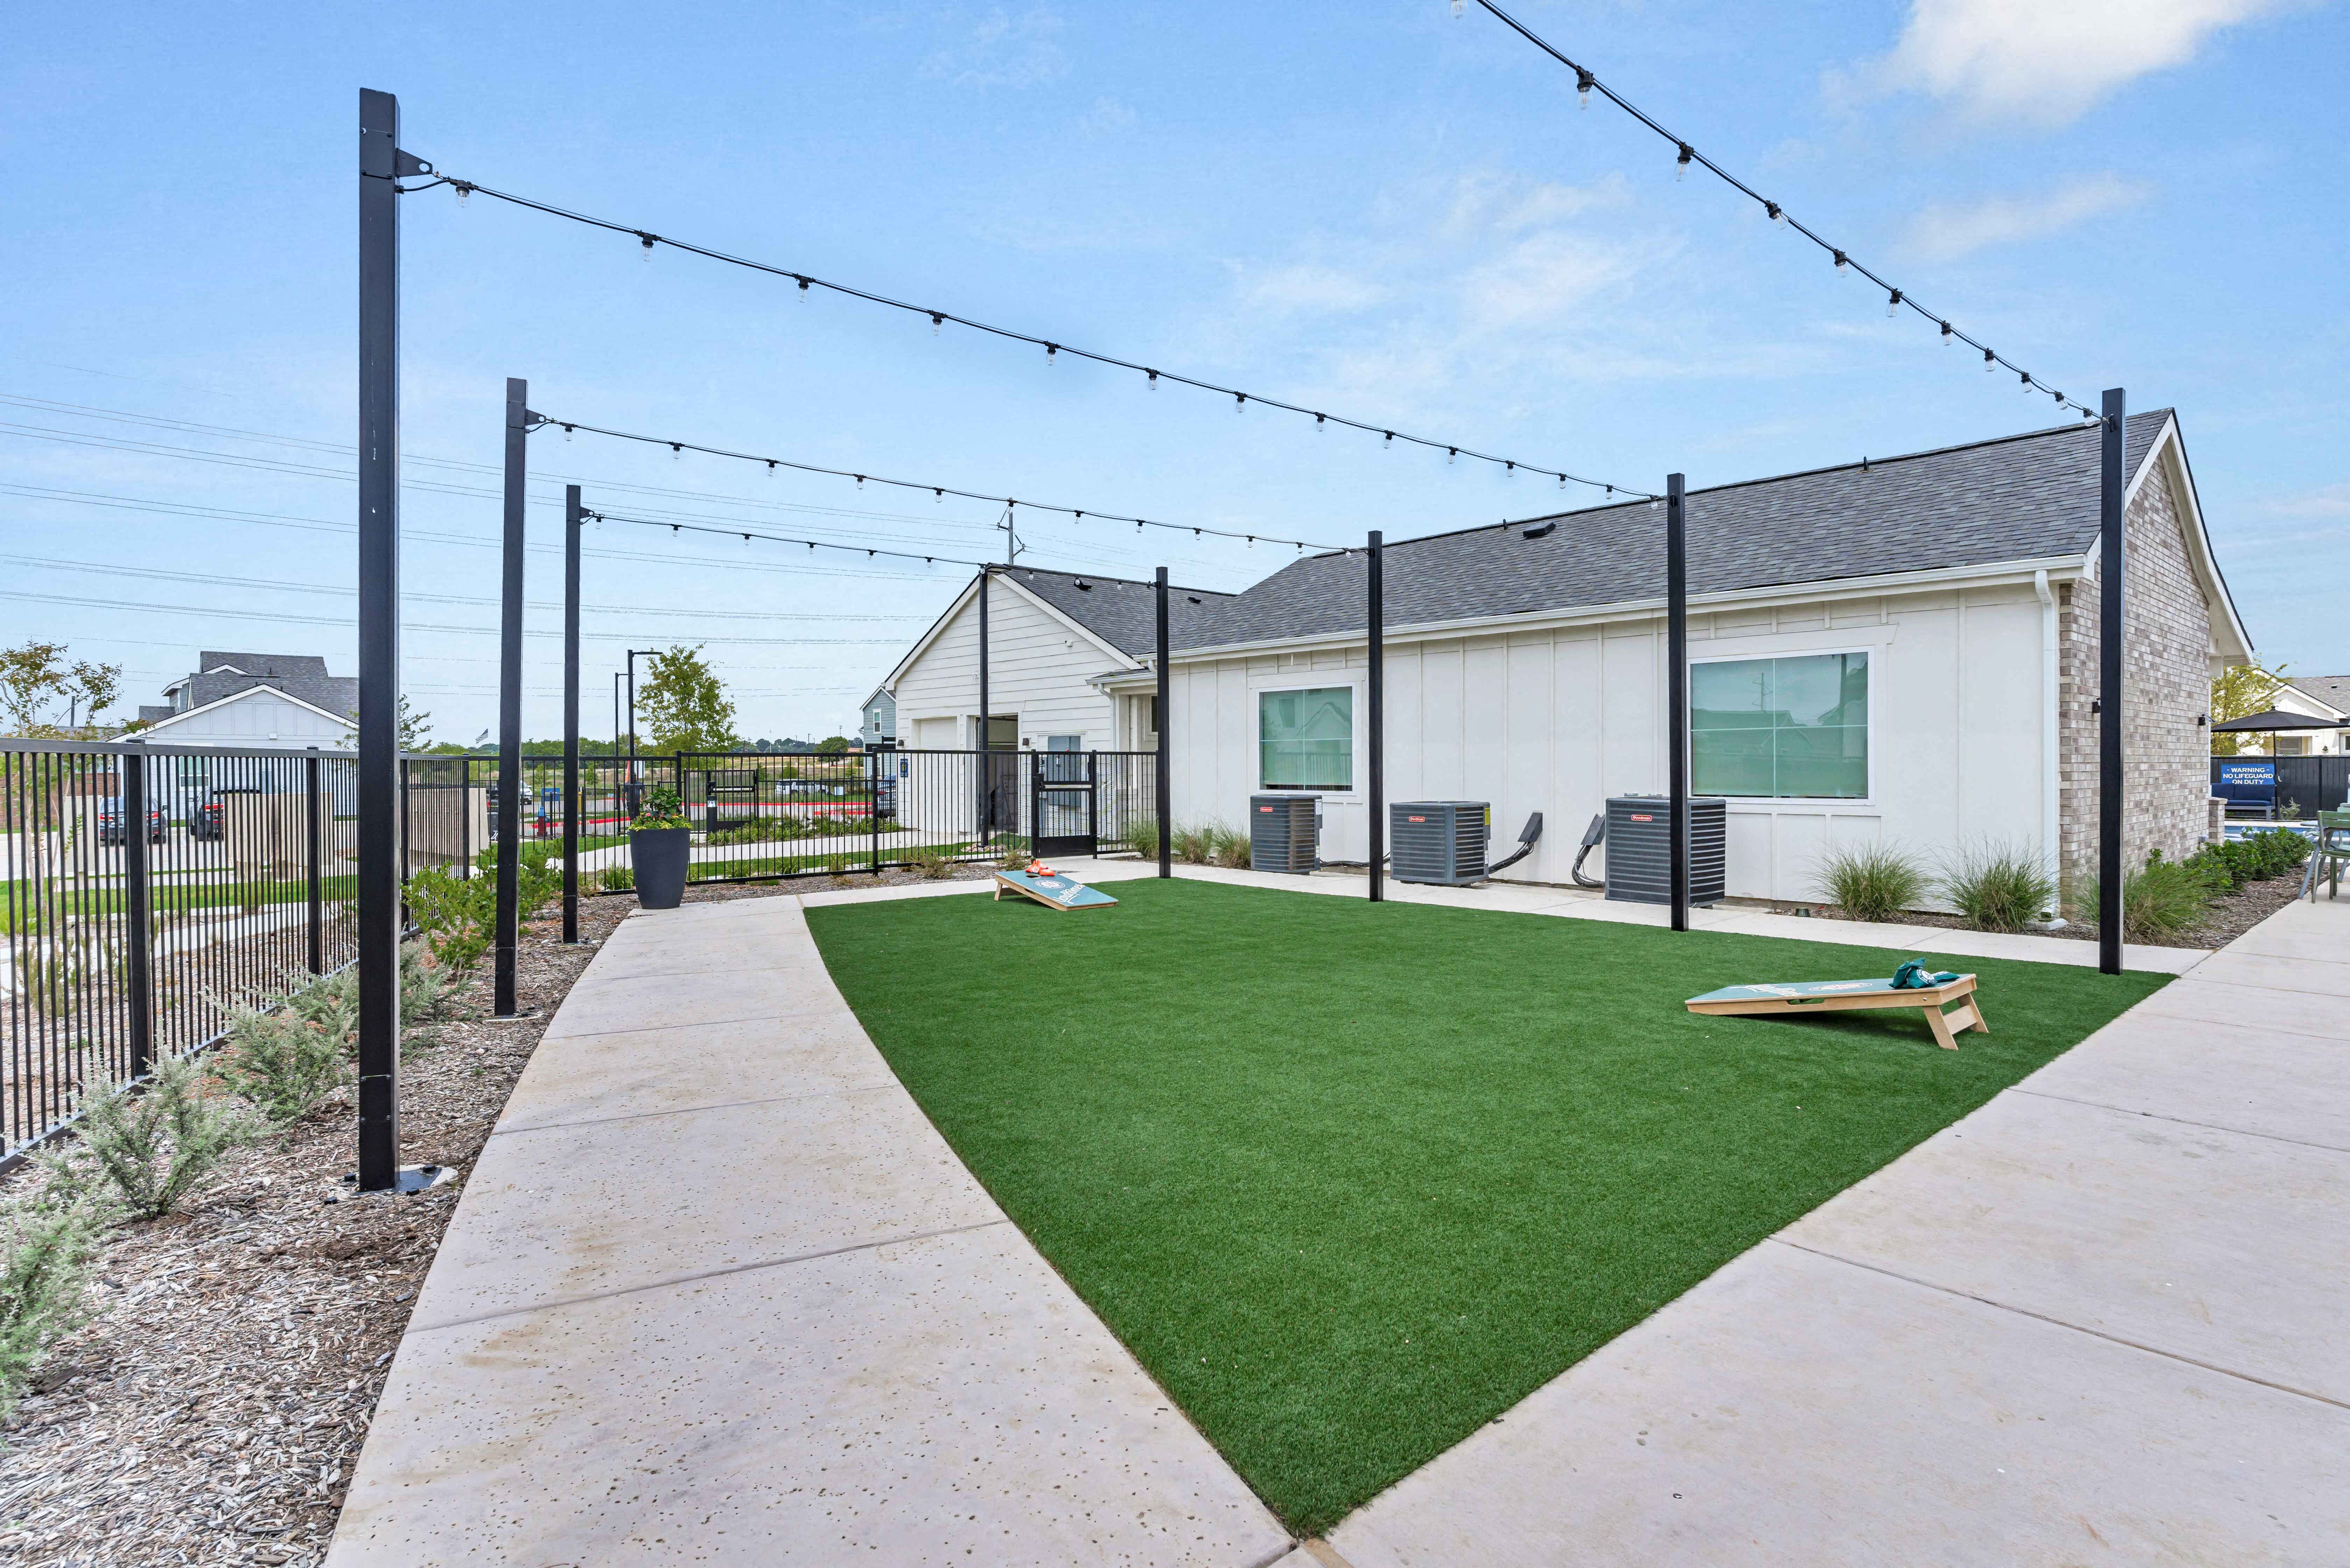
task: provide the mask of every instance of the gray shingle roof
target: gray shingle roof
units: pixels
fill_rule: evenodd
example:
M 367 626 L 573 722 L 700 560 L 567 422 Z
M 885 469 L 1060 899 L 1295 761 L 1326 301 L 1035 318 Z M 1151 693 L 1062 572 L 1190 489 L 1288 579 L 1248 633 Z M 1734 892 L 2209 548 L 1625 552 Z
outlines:
M 2094 423 L 1690 492 L 1687 503 L 1690 591 L 1706 593 L 2081 554 L 2092 546 L 2098 530 L 2100 439 Z M 1393 628 L 1661 597 L 1666 587 L 1662 503 L 1634 502 L 1391 544 L 1386 550 L 1386 618 Z M 1176 648 L 1206 648 L 1359 630 L 1365 627 L 1366 562 L 1357 553 L 1300 559 L 1237 596 L 1211 597 L 1172 630 Z M 2126 472 L 2137 472 L 2172 411 L 2159 410 L 2130 416 L 2126 422 Z M 1527 525 L 1555 521 L 1555 530 L 1535 540 L 1522 536 Z
M 2288 684 L 2339 711 L 2350 712 L 2350 676 L 2311 676 L 2289 678 Z
M 1103 576 L 1014 566 L 998 574 L 1013 580 L 1122 652 L 1147 657 L 1156 646 L 1154 584 Z M 1184 647 L 1220 607 L 1230 604 L 1235 596 L 1170 585 L 1169 618 L 1170 646 Z
M 323 657 L 207 650 L 200 653 L 197 671 L 184 680 L 189 688 L 188 708 L 200 707 L 255 687 L 267 686 L 330 712 L 348 717 L 356 716 L 359 683 L 357 678 L 329 676 Z

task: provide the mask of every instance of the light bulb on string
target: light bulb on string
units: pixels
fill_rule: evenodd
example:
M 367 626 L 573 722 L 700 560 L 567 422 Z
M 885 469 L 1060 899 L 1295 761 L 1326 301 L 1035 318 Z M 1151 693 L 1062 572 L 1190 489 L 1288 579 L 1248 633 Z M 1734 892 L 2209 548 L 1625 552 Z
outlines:
M 1577 82 L 1578 109 L 1587 111 L 1590 105 L 1590 96 L 1596 83 L 1595 78 L 1588 70 L 1577 67 Z
M 1146 371 L 1147 377 L 1147 389 L 1155 391 L 1158 386 L 1159 373 L 1154 369 L 1149 369 Z
M 1675 177 L 1677 182 L 1684 182 L 1694 156 L 1693 150 L 1687 142 L 1679 143 L 1679 153 L 1677 161 Z
M 1835 267 L 1839 277 L 1849 275 L 1849 264 L 1847 254 L 1838 248 L 1833 252 Z
M 640 257 L 647 265 L 650 263 L 655 244 L 655 237 L 650 234 L 640 234 Z
M 571 443 L 574 440 L 575 427 L 567 424 L 564 426 L 566 443 Z
M 1246 394 L 1235 393 L 1235 414 L 1244 411 Z
M 1457 459 L 1458 449 L 1448 447 L 1448 467 L 1455 464 Z
M 801 301 L 805 304 L 809 296 L 810 285 L 810 279 L 804 275 L 795 275 Z
M 1996 356 L 1992 350 L 1986 348 L 1983 354 L 1983 366 L 1985 373 L 1991 373 L 1995 368 Z
M 1775 202 L 1765 201 L 1764 205 L 1766 213 L 1771 222 L 1781 226 L 1788 225 L 1789 221 L 1785 213 Z
M 681 460 L 681 443 L 671 442 L 673 462 Z
M 2033 390 L 2033 379 L 2029 372 L 2019 372 L 2021 390 L 2028 395 Z
M 1940 339 L 1945 348 L 1951 346 L 1956 340 L 1954 330 L 1950 323 L 1945 320 L 1940 323 Z
M 1888 318 L 1894 318 L 1902 301 L 1902 294 L 1900 290 L 1895 289 L 1889 293 L 1887 313 Z
M 1326 427 L 1325 421 L 1326 416 L 1318 411 L 1315 415 L 1315 427 L 1317 433 L 1323 431 Z
M 777 472 L 777 464 L 773 460 L 769 460 L 766 464 L 766 472 L 768 476 L 771 480 L 775 477 Z
M 1391 430 L 1384 432 L 1383 450 L 1391 450 L 1394 433 Z
M 1057 349 L 1057 344 L 1046 343 L 1045 348 L 1048 367 L 1056 362 Z
M 939 313 L 931 313 L 931 317 L 933 327 L 933 332 L 934 337 L 939 336 L 942 326 L 943 316 Z
M 473 187 L 469 184 L 462 182 L 455 182 L 452 183 L 455 193 L 456 207 L 462 212 L 467 209 Z

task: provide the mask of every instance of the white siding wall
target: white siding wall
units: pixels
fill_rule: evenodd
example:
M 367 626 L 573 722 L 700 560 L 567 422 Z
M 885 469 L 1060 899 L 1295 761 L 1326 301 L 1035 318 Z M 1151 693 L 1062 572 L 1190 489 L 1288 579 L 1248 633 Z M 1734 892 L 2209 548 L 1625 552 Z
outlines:
M 356 738 L 353 727 L 290 701 L 267 688 L 258 688 L 192 716 L 161 723 L 144 734 L 158 744 L 338 749 L 347 749 Z
M 1087 680 L 1116 666 L 1118 659 L 1041 608 L 1018 589 L 1000 580 L 990 588 L 990 705 L 997 715 L 1017 715 L 1021 745 L 1042 750 L 1049 734 L 1083 735 L 1081 749 L 1118 749 L 1112 700 Z M 973 601 L 964 605 L 920 657 L 901 674 L 895 684 L 899 744 L 923 748 L 971 749 L 979 744 L 972 721 L 978 713 L 978 610 Z
M 1690 618 L 1691 659 L 1864 649 L 1870 655 L 1872 795 L 1862 801 L 1733 802 L 1729 817 L 1729 888 L 1733 896 L 1798 899 L 1816 897 L 1814 865 L 1828 845 L 1889 840 L 1935 861 L 1970 842 L 1998 839 L 2036 848 L 2043 840 L 2043 616 L 2031 587 L 1905 595 Z M 1388 799 L 1481 799 L 1492 803 L 1495 854 L 1505 852 L 1531 811 L 1545 813 L 1545 836 L 1511 877 L 1565 883 L 1585 826 L 1610 794 L 1663 792 L 1665 781 L 1663 628 L 1661 620 L 1390 645 L 1388 661 Z M 1173 796 L 1178 820 L 1245 821 L 1246 796 L 1256 790 L 1256 694 L 1271 688 L 1346 684 L 1356 689 L 1357 788 L 1325 795 L 1324 857 L 1360 861 L 1367 852 L 1363 763 L 1365 649 L 1179 663 L 1173 672 Z

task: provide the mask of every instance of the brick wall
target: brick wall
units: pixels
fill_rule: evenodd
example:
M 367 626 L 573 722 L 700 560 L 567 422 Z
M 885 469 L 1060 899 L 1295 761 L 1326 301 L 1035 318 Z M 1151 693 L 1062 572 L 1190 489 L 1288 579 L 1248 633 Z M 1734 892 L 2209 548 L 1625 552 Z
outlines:
M 2208 709 L 2211 612 L 2189 559 L 2181 518 L 2165 465 L 2159 461 L 2125 514 L 2125 862 L 2135 867 L 2156 846 L 2172 859 L 2192 852 L 2206 832 L 2210 772 L 2208 732 L 2194 722 Z M 2061 862 L 2068 869 L 2094 872 L 2098 826 L 2098 716 L 2089 710 L 2098 690 L 2100 584 L 2085 578 L 2064 588 L 2059 612 Z

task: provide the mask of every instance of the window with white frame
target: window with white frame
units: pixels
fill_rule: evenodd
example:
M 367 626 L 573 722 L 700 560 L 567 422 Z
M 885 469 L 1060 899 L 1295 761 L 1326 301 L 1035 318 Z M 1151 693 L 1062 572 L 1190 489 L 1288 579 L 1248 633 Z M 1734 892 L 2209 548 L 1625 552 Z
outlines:
M 1691 787 L 1699 794 L 1768 798 L 1866 798 L 1869 793 L 1868 728 L 1868 656 L 1865 651 L 1698 662 L 1690 671 Z
M 1268 790 L 1352 790 L 1353 782 L 1352 687 L 1260 691 L 1260 787 Z

